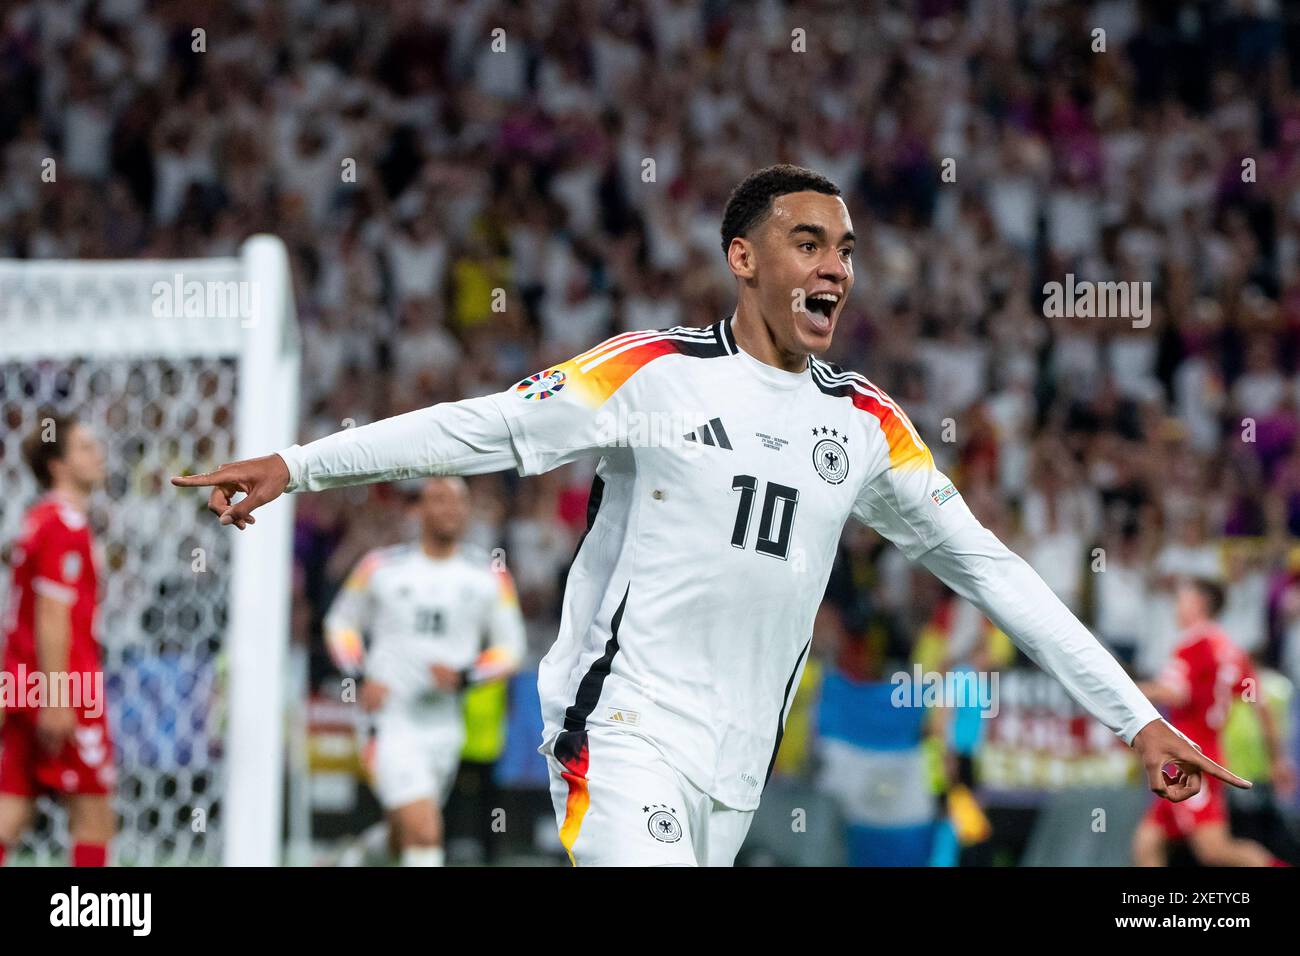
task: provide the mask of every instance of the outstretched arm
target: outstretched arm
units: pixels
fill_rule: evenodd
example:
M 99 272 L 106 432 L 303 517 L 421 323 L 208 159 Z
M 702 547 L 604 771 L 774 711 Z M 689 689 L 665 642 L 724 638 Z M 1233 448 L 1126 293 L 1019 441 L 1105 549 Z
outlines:
M 293 446 L 279 453 L 288 466 L 290 476 L 287 491 L 316 491 L 342 486 L 441 475 L 475 475 L 504 470 L 517 466 L 507 423 L 493 395 L 428 407 L 357 428 L 344 430 L 304 446 Z
M 1161 716 L 1119 665 L 1026 562 L 1005 546 L 994 534 L 976 522 L 970 522 L 919 558 L 922 564 L 957 593 L 978 607 L 1038 665 L 1058 680 L 1084 709 L 1129 743 L 1145 725 Z
M 960 595 L 978 606 L 1037 664 L 1059 681 L 1076 702 L 1133 747 L 1143 762 L 1152 791 L 1177 803 L 1199 791 L 1202 772 L 1241 788 L 1251 785 L 1203 755 L 1197 746 L 1166 722 L 1116 661 L 1022 558 L 1012 552 L 991 532 L 974 520 L 963 524 L 931 550 L 920 556 L 920 562 Z M 1178 766 L 1178 776 L 1171 778 L 1161 769 L 1170 762 Z
M 905 415 L 890 402 L 881 407 L 882 431 L 888 447 L 875 470 L 867 472 L 852 513 L 900 547 L 906 556 L 920 562 L 956 592 L 978 607 L 1046 671 L 1059 681 L 1079 704 L 1132 746 L 1142 761 L 1152 791 L 1176 803 L 1200 792 L 1201 773 L 1211 774 L 1235 786 L 1248 788 L 1250 784 L 1205 757 L 1197 746 L 1163 719 L 1125 672 L 1027 564 L 977 521 L 949 479 L 936 468 L 933 457 Z M 1170 763 L 1178 769 L 1175 777 L 1163 771 Z
M 523 475 L 539 474 L 587 455 L 616 453 L 625 446 L 626 411 L 634 402 L 626 385 L 636 372 L 654 358 L 667 353 L 656 344 L 667 336 L 648 333 L 628 333 L 493 395 L 441 404 L 334 434 L 305 446 L 294 446 L 279 453 L 223 465 L 214 472 L 171 479 L 179 487 L 213 487 L 207 506 L 225 523 L 241 529 L 255 522 L 251 512 L 287 491 L 315 491 L 333 487 L 427 476 L 483 474 L 515 467 Z
M 256 521 L 251 512 L 285 492 L 316 491 L 342 486 L 436 475 L 471 475 L 503 470 L 517 465 L 509 426 L 494 395 L 450 403 L 443 403 L 330 435 L 304 446 L 295 445 L 276 454 L 227 464 L 210 473 L 173 478 L 173 484 L 183 487 L 213 487 L 207 507 L 219 516 L 223 524 L 235 524 L 240 530 Z M 240 491 L 246 496 L 236 503 L 232 499 Z

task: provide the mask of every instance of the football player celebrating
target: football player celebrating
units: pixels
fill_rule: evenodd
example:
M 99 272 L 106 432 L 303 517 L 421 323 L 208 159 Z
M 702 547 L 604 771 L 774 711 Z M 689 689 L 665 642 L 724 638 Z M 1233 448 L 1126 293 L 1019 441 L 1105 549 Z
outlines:
M 744 838 L 774 760 L 843 526 L 851 516 L 871 526 L 982 610 L 1093 715 L 1139 752 L 1152 790 L 1177 802 L 1198 793 L 1206 773 L 1248 787 L 1166 723 L 1117 663 L 1028 566 L 977 521 L 897 403 L 862 376 L 821 361 L 853 284 L 854 228 L 836 185 L 798 166 L 775 166 L 751 174 L 731 194 L 722 220 L 722 246 L 737 287 L 736 311 L 710 327 L 625 333 L 499 393 L 426 408 L 200 475 L 173 479 L 180 486 L 213 486 L 208 505 L 226 524 L 245 529 L 257 508 L 281 494 L 421 475 L 474 474 L 513 468 L 532 476 L 586 456 L 598 460 L 587 529 L 567 581 L 559 633 L 538 674 L 551 786 L 562 843 L 575 864 L 731 865 Z M 682 440 L 669 442 L 646 422 L 684 421 Z

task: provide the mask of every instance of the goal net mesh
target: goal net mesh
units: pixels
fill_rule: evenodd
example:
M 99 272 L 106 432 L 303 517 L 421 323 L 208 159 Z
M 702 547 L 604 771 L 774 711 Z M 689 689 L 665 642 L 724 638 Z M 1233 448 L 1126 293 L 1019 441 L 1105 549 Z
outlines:
M 37 428 L 45 409 L 74 413 L 94 430 L 107 452 L 107 484 L 90 505 L 100 582 L 97 628 L 117 774 L 115 802 L 120 828 L 111 853 L 114 862 L 125 865 L 220 863 L 221 854 L 227 614 L 231 603 L 230 536 L 204 511 L 204 495 L 175 492 L 167 479 L 187 467 L 235 458 L 238 367 L 230 322 L 209 323 L 205 345 L 194 348 L 197 318 L 160 321 L 151 310 L 154 285 L 177 264 L 61 264 L 49 267 L 0 262 L 0 335 L 11 332 L 0 346 L 0 527 L 6 579 L 0 607 L 8 600 L 8 552 L 39 489 L 20 456 L 22 438 Z M 58 804 L 42 796 L 35 825 L 16 856 L 39 864 L 64 862 L 69 845 L 66 815 Z M 213 281 L 238 276 L 238 259 L 185 263 L 187 278 L 198 272 Z

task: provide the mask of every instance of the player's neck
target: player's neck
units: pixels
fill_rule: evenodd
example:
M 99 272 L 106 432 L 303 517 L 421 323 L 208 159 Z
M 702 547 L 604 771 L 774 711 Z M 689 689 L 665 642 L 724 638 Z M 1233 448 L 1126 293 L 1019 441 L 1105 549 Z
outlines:
M 73 507 L 78 511 L 83 513 L 88 510 L 89 498 L 88 492 L 70 483 L 56 483 L 50 488 L 49 495 Z
M 1216 629 L 1216 623 L 1214 619 L 1210 618 L 1204 618 L 1190 624 L 1183 629 L 1184 636 L 1190 638 L 1199 636 L 1205 633 Z
M 742 301 L 737 306 L 731 328 L 737 344 L 747 354 L 765 364 L 792 373 L 802 373 L 807 369 L 809 357 L 805 354 L 785 352 L 779 348 L 757 308 Z
M 458 544 L 456 540 L 439 539 L 424 535 L 422 539 L 422 549 L 428 557 L 439 560 L 451 557 L 457 550 Z

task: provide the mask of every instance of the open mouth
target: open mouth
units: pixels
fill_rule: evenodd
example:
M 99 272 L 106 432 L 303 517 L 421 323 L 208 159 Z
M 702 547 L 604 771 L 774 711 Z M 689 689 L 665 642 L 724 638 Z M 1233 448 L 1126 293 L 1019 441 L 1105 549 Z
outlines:
M 814 326 L 823 331 L 829 329 L 832 317 L 839 302 L 839 296 L 834 293 L 817 293 L 806 297 L 805 302 L 805 311 L 813 321 Z

